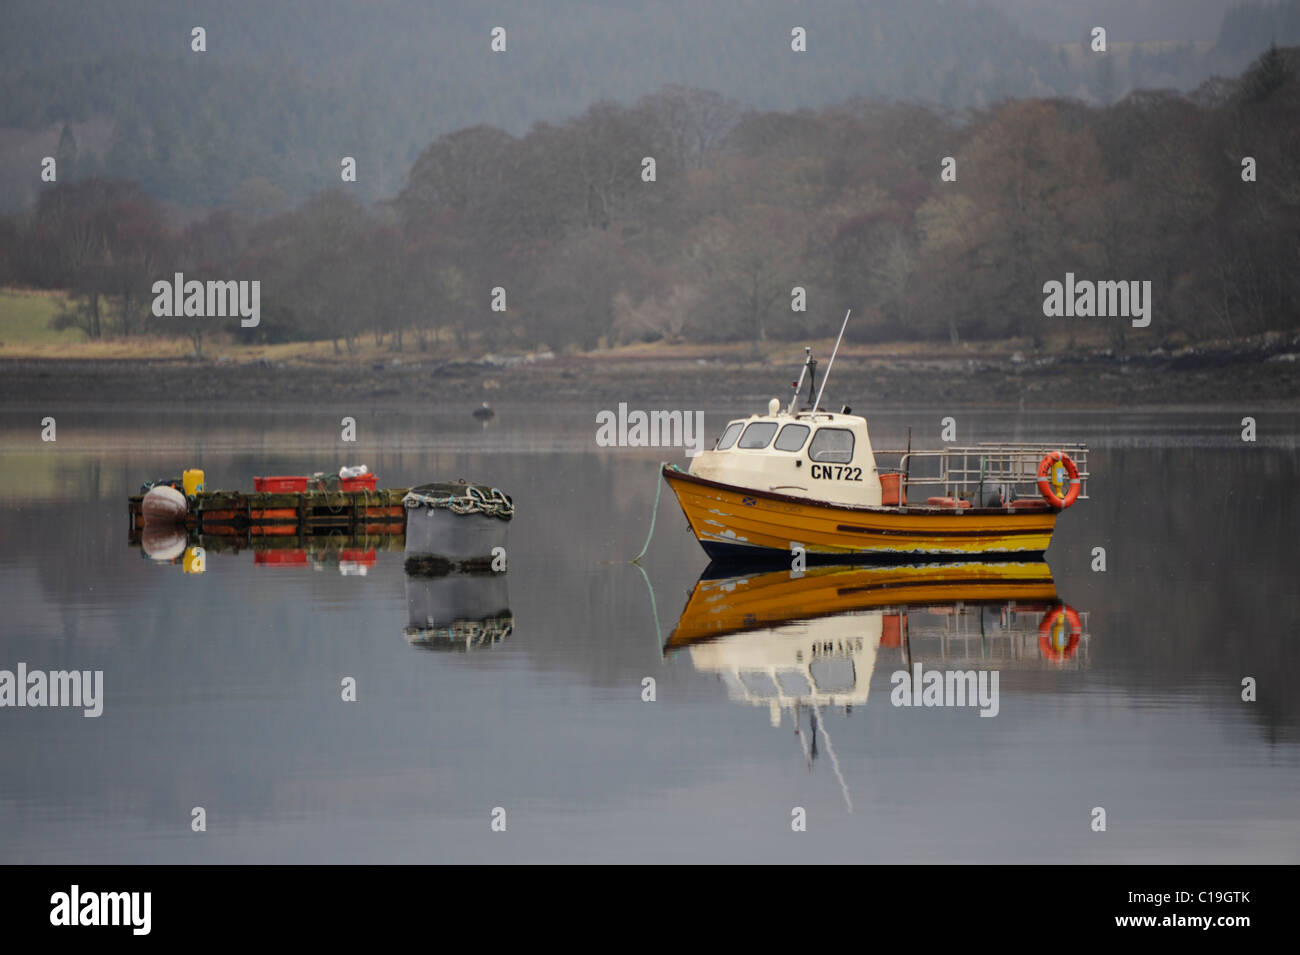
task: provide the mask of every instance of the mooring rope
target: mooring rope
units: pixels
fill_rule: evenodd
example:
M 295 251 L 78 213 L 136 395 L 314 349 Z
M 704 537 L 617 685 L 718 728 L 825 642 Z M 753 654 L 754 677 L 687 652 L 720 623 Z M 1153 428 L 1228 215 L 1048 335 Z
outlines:
M 629 563 L 636 567 L 641 574 L 646 584 L 651 605 L 656 633 L 656 644 L 662 660 L 664 646 L 662 632 L 657 610 L 657 601 L 653 587 L 647 572 L 639 562 L 645 555 L 652 540 L 656 524 L 658 506 L 663 482 L 660 478 L 661 471 L 666 462 L 661 462 L 656 472 L 656 492 L 648 535 L 640 552 Z
M 657 511 L 663 482 L 661 478 L 662 469 L 667 462 L 660 462 L 656 471 L 656 493 L 648 535 L 641 551 L 630 562 L 636 565 L 647 551 L 654 533 L 657 516 Z
M 656 645 L 662 659 L 664 651 L 664 644 L 661 627 L 657 611 L 657 601 L 653 587 L 646 571 L 639 563 L 631 562 L 634 567 L 640 572 L 646 584 L 652 608 L 653 618 L 656 631 Z

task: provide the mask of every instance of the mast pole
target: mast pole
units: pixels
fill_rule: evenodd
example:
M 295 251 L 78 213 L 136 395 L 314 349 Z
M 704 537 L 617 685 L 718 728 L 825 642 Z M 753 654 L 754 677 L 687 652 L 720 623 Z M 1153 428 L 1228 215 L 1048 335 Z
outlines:
M 821 398 L 836 356 L 839 347 L 851 313 L 851 308 L 846 313 L 835 347 L 830 358 L 826 372 L 823 377 L 823 381 L 812 410 L 815 413 L 820 407 Z

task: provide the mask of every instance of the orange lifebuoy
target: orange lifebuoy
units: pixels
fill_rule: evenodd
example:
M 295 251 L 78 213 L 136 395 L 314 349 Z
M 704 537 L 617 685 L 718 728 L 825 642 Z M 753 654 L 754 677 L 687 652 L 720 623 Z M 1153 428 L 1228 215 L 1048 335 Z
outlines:
M 1043 498 L 1052 506 L 1061 509 L 1070 507 L 1080 495 L 1081 483 L 1077 467 L 1071 458 L 1062 451 L 1055 451 L 1044 456 L 1037 471 L 1038 488 Z M 1057 464 L 1063 467 L 1068 477 L 1068 490 L 1062 495 L 1058 489 L 1064 487 L 1066 483 L 1055 469 Z
M 1072 657 L 1076 651 L 1080 641 L 1083 627 L 1079 614 L 1069 605 L 1061 604 L 1044 616 L 1039 628 L 1039 647 L 1043 658 L 1059 662 Z

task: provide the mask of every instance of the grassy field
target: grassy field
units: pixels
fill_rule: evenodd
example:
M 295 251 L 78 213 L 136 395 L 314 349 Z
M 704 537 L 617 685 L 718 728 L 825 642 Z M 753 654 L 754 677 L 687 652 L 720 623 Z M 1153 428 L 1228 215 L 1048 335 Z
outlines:
M 71 329 L 58 332 L 48 326 L 64 300 L 63 293 L 54 292 L 0 289 L 0 350 L 23 349 L 45 346 L 62 347 L 77 343 L 85 337 L 81 332 Z

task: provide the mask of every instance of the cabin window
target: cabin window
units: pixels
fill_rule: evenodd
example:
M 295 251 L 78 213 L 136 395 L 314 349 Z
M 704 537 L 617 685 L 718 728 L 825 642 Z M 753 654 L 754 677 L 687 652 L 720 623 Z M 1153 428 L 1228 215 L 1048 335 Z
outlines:
M 818 690 L 823 693 L 842 693 L 851 691 L 856 684 L 855 667 L 852 659 L 847 657 L 828 657 L 815 660 L 809 665 L 809 671 Z
M 749 425 L 737 446 L 741 449 L 759 449 L 766 448 L 770 443 L 778 425 L 774 422 L 759 421 Z
M 820 428 L 809 447 L 809 458 L 814 461 L 832 463 L 850 463 L 854 455 L 854 437 L 852 431 L 836 428 Z
M 809 426 L 798 424 L 789 424 L 783 427 L 774 445 L 776 450 L 791 452 L 796 452 L 800 450 L 806 441 L 810 431 Z
M 798 670 L 784 670 L 776 672 L 775 678 L 779 687 L 784 695 L 797 697 L 806 696 L 811 693 L 812 688 L 802 671 Z
M 719 675 L 722 681 L 728 688 L 730 698 L 745 699 L 746 695 L 745 689 L 739 678 L 732 671 L 722 671 Z
M 718 443 L 716 450 L 722 451 L 730 448 L 734 445 L 744 426 L 742 422 L 734 422 L 728 426 Z
M 739 673 L 739 677 L 744 687 L 753 695 L 763 697 L 773 697 L 778 695 L 778 689 L 770 674 L 764 671 L 748 671 Z

